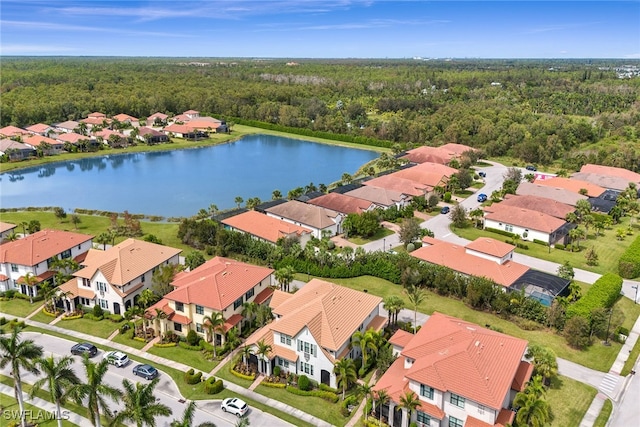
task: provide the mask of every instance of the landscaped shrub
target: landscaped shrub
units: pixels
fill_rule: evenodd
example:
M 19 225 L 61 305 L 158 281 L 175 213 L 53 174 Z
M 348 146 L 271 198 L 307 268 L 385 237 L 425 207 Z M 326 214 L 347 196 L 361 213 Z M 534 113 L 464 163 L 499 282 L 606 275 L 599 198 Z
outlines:
M 555 243 L 554 248 L 559 250 L 563 250 L 565 249 L 565 245 L 561 244 L 556 244 Z
M 452 196 L 451 192 L 446 192 L 444 193 L 444 197 L 443 199 L 445 203 L 449 203 L 451 200 Z
M 415 249 L 415 245 L 414 243 L 411 243 L 407 244 L 406 248 L 407 252 L 413 252 Z
M 338 394 L 338 390 L 327 385 L 322 383 L 319 384 L 319 389 L 323 391 L 327 391 Z
M 83 317 L 83 315 L 82 313 L 78 313 L 76 314 L 72 314 L 67 316 L 63 316 L 62 319 L 63 320 L 73 320 L 78 319 Z
M 220 379 L 216 380 L 216 378 L 212 376 L 207 379 L 204 383 L 204 389 L 206 394 L 216 394 L 220 392 L 224 389 L 223 381 Z
M 115 323 L 118 323 L 124 320 L 124 318 L 122 315 L 118 314 L 111 314 L 108 316 L 109 320 L 110 320 Z
M 281 370 L 280 366 L 275 366 L 273 373 L 273 375 L 277 377 L 278 376 L 280 376 Z
M 174 342 L 171 342 L 167 343 L 154 343 L 153 346 L 156 347 L 160 348 L 175 347 L 177 344 Z M 133 339 L 136 339 L 141 337 L 137 337 Z M 144 338 L 140 338 L 145 341 Z
M 185 380 L 186 383 L 191 385 L 200 383 L 202 378 L 202 372 L 198 372 L 196 373 L 192 367 L 191 369 L 190 369 L 186 372 L 184 376 Z
M 247 380 L 251 380 L 251 381 L 255 380 L 255 374 L 250 375 L 246 375 L 237 371 L 230 367 L 229 369 L 232 374 L 239 378 Z
M 96 316 L 95 314 L 91 313 L 86 313 L 83 317 L 94 321 L 99 321 L 103 320 L 103 316 Z
M 351 395 L 347 397 L 346 397 L 342 403 L 341 404 L 341 414 L 346 417 L 350 416 L 351 411 L 349 409 L 350 407 L 354 408 L 357 404 L 357 400 L 355 395 Z
M 597 280 L 578 301 L 567 308 L 567 318 L 570 319 L 575 316 L 579 316 L 589 321 L 592 310 L 600 308 L 610 308 L 616 301 L 619 297 L 622 289 L 622 278 L 616 274 L 610 273 L 606 273 Z
M 286 383 L 274 382 L 262 381 L 261 384 L 262 385 L 273 388 L 282 388 L 284 389 L 287 385 Z
M 191 329 L 187 334 L 186 339 L 187 343 L 191 346 L 198 346 L 199 340 L 200 342 L 200 338 L 198 335 L 195 330 Z
M 298 383 L 297 383 L 300 390 L 307 391 L 310 389 L 310 382 L 308 377 L 304 375 L 300 375 L 298 379 Z
M 289 392 L 293 394 L 304 396 L 312 396 L 319 397 L 330 402 L 335 403 L 340 399 L 337 394 L 330 392 L 318 390 L 309 391 L 301 390 L 299 388 L 291 386 L 286 386 L 285 389 Z
M 204 350 L 213 352 L 214 346 L 204 340 L 205 339 L 200 339 L 199 343 L 197 344 Z
M 493 233 L 503 235 L 512 238 L 514 238 L 514 233 L 499 229 L 488 227 L 486 227 L 485 230 Z
M 630 245 L 621 256 L 619 260 L 618 271 L 620 276 L 626 279 L 632 279 L 640 276 L 640 235 Z
M 537 239 L 533 239 L 533 242 L 537 244 L 539 244 L 545 246 L 549 246 L 549 244 L 548 242 Z
M 183 341 L 179 341 L 178 344 L 180 347 L 185 349 L 195 351 L 199 351 L 203 349 L 198 345 L 189 345 L 187 342 Z
M 104 310 L 99 306 L 101 305 L 98 304 L 94 305 L 92 313 L 96 318 L 100 317 L 100 318 L 104 317 Z

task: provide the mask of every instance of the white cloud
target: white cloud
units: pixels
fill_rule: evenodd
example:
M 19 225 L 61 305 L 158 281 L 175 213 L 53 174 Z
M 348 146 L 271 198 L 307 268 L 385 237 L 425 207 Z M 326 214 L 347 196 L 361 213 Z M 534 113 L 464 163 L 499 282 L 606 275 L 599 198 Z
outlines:
M 54 30 L 59 31 L 97 32 L 131 35 L 157 36 L 160 37 L 189 37 L 191 36 L 181 33 L 169 33 L 159 32 L 139 31 L 122 28 L 107 28 L 88 26 L 74 25 L 35 21 L 22 21 L 0 20 L 0 25 L 4 27 L 14 27 L 20 29 Z

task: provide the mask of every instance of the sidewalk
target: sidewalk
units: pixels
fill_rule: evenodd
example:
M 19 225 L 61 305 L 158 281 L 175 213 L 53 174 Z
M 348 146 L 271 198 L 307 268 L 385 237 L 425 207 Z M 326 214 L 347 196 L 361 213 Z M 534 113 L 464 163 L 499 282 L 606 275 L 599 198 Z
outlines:
M 84 333 L 25 319 L 26 324 L 48 330 L 74 337 L 82 341 L 87 341 L 113 348 L 138 357 L 146 359 L 158 365 L 163 365 L 185 372 L 193 367 L 148 353 L 122 344 L 110 341 L 106 339 L 92 336 Z M 315 426 L 330 427 L 331 424 L 291 406 L 267 397 L 253 391 L 244 388 L 231 382 L 225 381 L 225 387 L 233 392 L 247 397 L 293 416 Z M 209 375 L 209 373 L 200 371 L 204 375 Z M 6 316 L 11 319 L 16 316 Z

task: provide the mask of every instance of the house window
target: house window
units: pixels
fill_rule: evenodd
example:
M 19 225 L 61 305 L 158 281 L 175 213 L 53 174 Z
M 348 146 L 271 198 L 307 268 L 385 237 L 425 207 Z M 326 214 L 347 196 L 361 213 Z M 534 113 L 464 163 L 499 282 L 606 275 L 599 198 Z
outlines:
M 98 299 L 98 303 L 101 308 L 104 309 L 108 309 L 109 305 L 108 306 L 108 301 L 103 299 Z
M 241 306 L 242 306 L 243 302 L 243 298 L 242 296 L 236 300 L 233 305 L 234 305 L 234 310 Z
M 463 421 L 454 417 L 450 416 L 449 417 L 449 427 L 463 427 L 464 425 Z
M 513 226 L 511 225 L 506 224 L 505 227 L 505 231 L 512 232 L 513 232 Z
M 300 371 L 310 375 L 313 376 L 314 374 L 314 369 L 313 365 L 300 361 Z
M 97 289 L 102 292 L 106 292 L 107 290 L 107 284 L 103 282 L 96 282 Z
M 204 332 L 202 324 L 198 323 L 196 323 L 196 332 L 201 333 L 203 333 Z
M 286 335 L 284 334 L 280 334 L 280 341 L 282 344 L 291 345 L 291 336 Z
M 145 281 L 145 275 L 142 275 L 141 278 L 141 282 L 144 283 Z
M 431 387 L 421 384 L 420 387 L 420 395 L 429 399 L 433 400 L 434 393 L 434 389 Z
M 431 419 L 429 415 L 423 412 L 419 411 L 417 411 L 417 422 L 427 425 L 427 426 L 430 425 L 431 421 Z
M 485 407 L 482 405 L 478 405 L 478 413 L 483 414 L 484 414 L 485 410 Z
M 279 366 L 286 368 L 289 368 L 289 361 L 285 360 L 286 359 L 279 358 L 278 362 Z
M 181 332 L 182 330 L 182 325 L 176 322 L 174 322 L 174 330 L 178 332 Z
M 253 288 L 246 292 L 245 296 L 245 300 L 247 300 L 253 296 L 255 292 L 254 288 Z
M 71 249 L 64 251 L 60 254 L 60 258 L 63 259 L 70 258 L 71 256 Z
M 462 397 L 456 394 L 451 393 L 450 399 L 450 403 L 458 407 L 463 408 L 465 407 L 465 398 Z
M 197 305 L 195 306 L 196 314 L 202 315 L 204 314 L 204 310 L 203 306 Z
M 300 351 L 305 353 L 309 353 L 315 357 L 317 357 L 317 345 L 313 344 L 299 340 L 298 341 L 298 351 Z
M 19 266 L 15 264 L 11 264 L 11 271 L 13 272 L 17 272 L 19 271 L 18 267 Z
M 177 311 L 184 312 L 184 304 L 181 302 L 175 302 L 175 310 Z

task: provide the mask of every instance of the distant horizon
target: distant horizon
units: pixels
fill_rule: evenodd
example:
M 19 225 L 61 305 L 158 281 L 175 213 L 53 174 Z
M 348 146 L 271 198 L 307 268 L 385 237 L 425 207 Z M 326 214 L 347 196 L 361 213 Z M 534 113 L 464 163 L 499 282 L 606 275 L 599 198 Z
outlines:
M 192 0 L 188 2 L 137 0 L 3 0 L 0 4 L 0 56 L 8 56 L 233 58 L 382 59 L 438 58 L 482 59 L 640 59 L 640 2 L 636 0 L 600 1 L 581 0 L 561 1 L 510 1 L 334 0 Z

